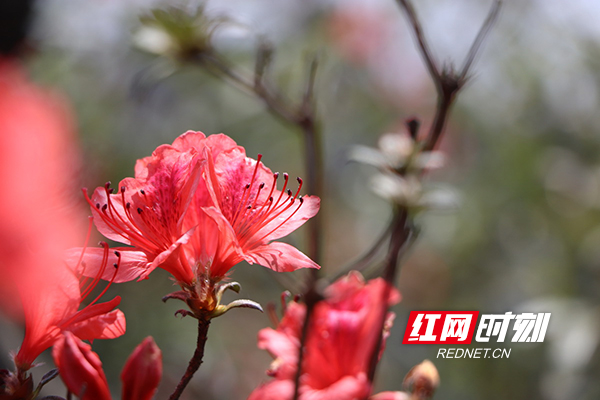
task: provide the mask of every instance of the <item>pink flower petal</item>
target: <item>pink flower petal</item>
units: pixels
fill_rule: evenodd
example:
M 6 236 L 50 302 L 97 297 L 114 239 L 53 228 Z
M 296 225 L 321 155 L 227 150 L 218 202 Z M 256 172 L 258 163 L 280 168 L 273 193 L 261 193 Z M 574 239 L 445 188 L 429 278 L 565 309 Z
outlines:
M 247 400 L 292 400 L 293 395 L 294 391 L 294 382 L 291 380 L 275 380 L 261 386 L 253 391 L 250 395 Z
M 294 271 L 301 268 L 315 268 L 319 270 L 320 266 L 294 247 L 288 244 L 279 242 L 275 242 L 270 244 L 257 247 L 245 255 L 245 259 L 251 264 L 256 263 L 271 269 L 277 272 L 285 272 Z
M 112 248 L 108 253 L 108 259 L 103 266 L 104 254 L 104 248 L 85 248 L 83 260 L 84 267 L 78 265 L 79 260 L 83 251 L 83 248 L 73 248 L 66 251 L 65 255 L 67 265 L 71 268 L 84 276 L 95 277 L 102 271 L 100 278 L 108 281 L 112 281 L 116 283 L 127 282 L 136 279 L 147 271 L 150 267 L 146 254 L 140 251 L 136 251 L 126 247 Z M 114 251 L 119 252 L 121 260 L 116 275 L 113 265 L 117 264 L 119 260 Z

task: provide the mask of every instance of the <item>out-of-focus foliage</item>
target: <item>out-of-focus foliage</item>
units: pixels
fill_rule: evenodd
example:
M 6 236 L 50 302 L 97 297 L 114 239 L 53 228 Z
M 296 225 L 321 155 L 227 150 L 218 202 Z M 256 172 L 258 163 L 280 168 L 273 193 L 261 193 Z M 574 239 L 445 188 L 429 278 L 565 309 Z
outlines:
M 473 70 L 472 81 L 460 95 L 440 149 L 446 153 L 447 166 L 430 175 L 429 181 L 450 184 L 461 194 L 461 205 L 455 212 L 422 213 L 420 240 L 403 262 L 398 284 L 404 299 L 394 310 L 398 315 L 378 375 L 377 390 L 400 390 L 403 376 L 426 357 L 434 361 L 441 378 L 437 399 L 541 399 L 548 400 L 599 399 L 600 339 L 600 57 L 599 5 L 591 1 L 525 0 L 507 3 Z M 404 118 L 419 116 L 427 129 L 435 106 L 435 93 L 402 15 L 393 0 L 208 0 L 206 16 L 238 22 L 220 24 L 211 41 L 230 61 L 251 71 L 259 37 L 266 37 L 276 48 L 271 76 L 292 99 L 300 98 L 310 54 L 320 54 L 316 96 L 324 130 L 327 194 L 322 210 L 326 223 L 324 270 L 334 272 L 369 246 L 391 216 L 387 204 L 369 190 L 370 167 L 347 162 L 351 145 L 374 145 L 381 134 L 402 128 Z M 76 109 L 86 162 L 83 180 L 72 184 L 74 193 L 83 185 L 91 188 L 132 175 L 134 162 L 190 128 L 208 134 L 225 132 L 246 148 L 249 155 L 261 154 L 272 169 L 303 176 L 302 149 L 299 133 L 270 116 L 260 102 L 194 67 L 144 53 L 132 47 L 134 34 L 140 27 L 139 18 L 161 1 L 46 0 L 39 3 L 34 40 L 39 52 L 29 59 L 34 80 L 63 90 Z M 549 331 L 543 344 L 504 344 L 512 349 L 510 359 L 435 359 L 437 346 L 400 344 L 410 310 L 478 310 L 485 313 L 552 311 Z M 118 374 L 125 358 L 142 338 L 152 334 L 164 355 L 164 377 L 157 398 L 166 398 L 183 372 L 195 345 L 195 322 L 173 317 L 177 304 L 162 304 L 160 298 L 173 290 L 166 273 L 157 270 L 148 281 L 114 285 L 110 291 L 122 294 L 128 329 L 124 338 L 93 343 L 103 361 L 112 389 L 118 392 Z M 185 398 L 242 399 L 264 379 L 270 358 L 256 347 L 256 332 L 269 324 L 268 317 L 246 310 L 234 310 L 212 324 L 204 363 Z M 426 0 L 415 2 L 437 59 L 461 61 L 486 14 L 490 2 L 481 0 Z M 243 285 L 243 295 L 264 304 L 277 301 L 282 290 L 268 270 L 240 265 L 234 269 L 235 280 Z M 2 325 L 2 354 L 19 341 L 16 327 Z M 302 232 L 290 239 L 302 247 Z

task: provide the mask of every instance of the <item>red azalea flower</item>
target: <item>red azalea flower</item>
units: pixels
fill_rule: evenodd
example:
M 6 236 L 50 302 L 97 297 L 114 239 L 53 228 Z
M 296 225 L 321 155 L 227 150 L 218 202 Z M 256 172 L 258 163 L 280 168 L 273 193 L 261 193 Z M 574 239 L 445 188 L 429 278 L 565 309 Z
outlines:
M 68 172 L 76 169 L 73 124 L 64 103 L 54 94 L 41 89 L 29 81 L 18 60 L 0 57 L 0 180 L 6 189 L 0 195 L 0 270 L 3 278 L 0 282 L 0 306 L 14 318 L 22 318 L 22 308 L 16 299 L 19 295 L 19 286 L 28 284 L 24 278 L 30 272 L 33 276 L 36 270 L 51 265 L 62 265 L 63 251 L 81 238 L 77 224 L 67 223 L 75 212 L 67 195 L 73 178 Z
M 313 196 L 299 196 L 303 181 L 298 177 L 299 186 L 294 194 L 289 187 L 289 176 L 283 173 L 283 186 L 281 190 L 277 190 L 278 173 L 274 173 L 260 162 L 262 155 L 255 160 L 246 156 L 245 149 L 223 134 L 210 136 L 205 139 L 202 133 L 189 131 L 176 140 L 173 146 L 186 151 L 203 148 L 206 158 L 203 179 L 193 200 L 186 224 L 191 229 L 196 227 L 197 231 L 190 239 L 190 246 L 185 246 L 187 258 L 197 266 L 196 274 L 205 274 L 214 279 L 220 279 L 235 265 L 244 260 L 252 264 L 256 263 L 278 272 L 291 271 L 302 268 L 320 268 L 312 260 L 292 246 L 279 242 L 272 242 L 294 231 L 319 211 L 320 199 Z
M 153 155 L 137 161 L 134 178 L 127 178 L 120 183 L 118 193 L 113 193 L 109 186 L 97 189 L 88 201 L 92 207 L 95 225 L 107 237 L 134 247 L 117 249 L 122 253 L 122 267 L 114 281 L 119 282 L 146 277 L 154 268 L 160 267 L 171 273 L 179 283 L 190 287 L 200 280 L 208 279 L 212 282 L 220 281 L 234 265 L 244 260 L 262 265 L 277 271 L 291 271 L 303 267 L 318 268 L 317 264 L 290 245 L 273 241 L 293 231 L 318 212 L 319 199 L 315 197 L 299 197 L 301 182 L 295 194 L 288 189 L 288 175 L 284 174 L 283 190 L 276 189 L 278 174 L 274 174 L 259 161 L 247 157 L 243 148 L 224 134 L 207 136 L 199 132 L 189 131 L 175 140 L 173 144 L 160 146 Z M 86 262 L 91 268 L 88 273 L 96 273 L 101 255 L 99 249 L 86 253 Z M 77 252 L 74 248 L 70 259 L 75 260 Z
M 178 281 L 189 282 L 194 278 L 190 267 L 180 263 L 179 246 L 188 240 L 191 232 L 183 233 L 183 220 L 199 180 L 201 161 L 196 151 L 182 152 L 168 145 L 163 145 L 156 149 L 152 156 L 138 161 L 135 168 L 135 178 L 126 178 L 120 182 L 118 193 L 114 194 L 109 184 L 95 190 L 91 198 L 86 197 L 91 206 L 95 224 L 99 231 L 109 239 L 127 244 L 134 247 L 117 249 L 123 254 L 122 269 L 116 278 L 117 282 L 132 280 L 138 277 L 145 278 L 154 269 L 159 266 L 171 273 Z M 97 266 L 101 255 L 99 248 L 86 255 L 86 262 L 92 266 Z
M 20 370 L 27 370 L 39 354 L 54 344 L 63 332 L 71 332 L 82 340 L 109 339 L 118 337 L 125 333 L 126 325 L 124 314 L 116 308 L 121 300 L 119 296 L 105 303 L 96 303 L 105 292 L 107 288 L 90 303 L 82 309 L 78 310 L 80 305 L 92 291 L 100 280 L 97 276 L 91 283 L 85 280 L 81 282 L 72 271 L 62 264 L 60 268 L 40 268 L 35 275 L 30 276 L 25 290 L 22 290 L 22 301 L 25 314 L 25 337 L 18 353 L 14 359 Z M 108 258 L 108 245 L 104 245 L 105 256 L 104 269 Z M 114 266 L 118 269 L 118 264 Z
M 326 298 L 315 306 L 314 313 L 310 321 L 301 379 L 300 400 L 323 400 L 330 399 L 343 400 L 362 399 L 370 394 L 371 388 L 367 375 L 372 350 L 381 334 L 386 338 L 394 316 L 391 312 L 387 316 L 385 332 L 378 330 L 378 313 L 373 311 L 398 302 L 400 297 L 396 289 L 391 289 L 387 304 L 382 304 L 383 295 L 387 285 L 380 277 L 365 284 L 360 273 L 354 272 L 332 284 L 326 291 Z M 258 388 L 250 395 L 249 400 L 291 400 L 294 389 L 294 379 L 297 367 L 297 357 L 300 344 L 301 328 L 304 318 L 305 308 L 303 304 L 292 302 L 288 306 L 284 317 L 276 330 L 268 328 L 259 331 L 259 347 L 268 351 L 276 358 L 268 372 L 274 380 Z
M 78 210 L 72 198 L 66 195 L 72 183 L 71 171 L 76 170 L 77 160 L 73 135 L 73 124 L 65 106 L 58 97 L 43 90 L 29 82 L 16 59 L 0 59 L 0 164 L 0 181 L 11 189 L 0 196 L 0 273 L 3 278 L 0 283 L 0 305 L 13 316 L 25 319 L 25 338 L 15 360 L 20 371 L 27 371 L 38 355 L 56 341 L 61 331 L 68 330 L 84 339 L 117 337 L 125 331 L 124 315 L 118 310 L 112 311 L 119 302 L 119 297 L 103 304 L 92 304 L 81 310 L 77 310 L 82 300 L 90 291 L 80 292 L 80 280 L 64 263 L 64 250 L 80 240 L 84 233 L 77 224 Z M 91 291 L 98 280 L 85 287 Z M 106 262 L 98 267 L 105 268 Z
M 90 346 L 84 343 L 75 336 L 69 332 L 65 332 L 56 343 L 53 349 L 53 357 L 62 379 L 69 390 L 83 400 L 111 400 L 110 392 L 100 359 L 96 353 L 92 351 Z M 122 400 L 150 400 L 156 391 L 162 375 L 162 357 L 161 352 L 152 338 L 148 337 L 132 352 L 123 369 L 121 376 L 123 384 Z

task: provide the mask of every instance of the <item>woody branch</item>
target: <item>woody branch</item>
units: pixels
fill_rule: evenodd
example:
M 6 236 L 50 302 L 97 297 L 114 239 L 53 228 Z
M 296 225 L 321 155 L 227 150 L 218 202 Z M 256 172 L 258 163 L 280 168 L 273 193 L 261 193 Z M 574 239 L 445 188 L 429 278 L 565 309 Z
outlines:
M 428 134 L 424 141 L 423 151 L 430 151 L 436 148 L 442 136 L 451 108 L 455 101 L 458 93 L 464 86 L 468 79 L 468 74 L 482 43 L 498 15 L 502 0 L 494 0 L 489 13 L 471 47 L 461 70 L 457 72 L 452 66 L 440 68 L 432 55 L 421 25 L 413 6 L 409 0 L 396 0 L 400 7 L 405 13 L 417 42 L 417 46 L 420 52 L 436 88 L 438 101 L 436 110 L 432 125 Z M 382 295 L 383 300 L 388 297 L 390 288 L 395 285 L 398 269 L 398 261 L 400 253 L 406 247 L 409 238 L 415 234 L 408 208 L 401 206 L 394 209 L 394 217 L 390 225 L 387 229 L 390 233 L 388 252 L 385 258 L 382 276 L 389 285 Z M 382 340 L 381 335 L 371 351 L 371 359 L 368 376 L 370 382 L 374 379 Z M 380 312 L 380 327 L 383 332 L 388 303 L 382 300 L 383 308 Z M 416 124 L 407 123 L 409 131 L 417 128 Z M 417 137 L 417 132 L 411 131 L 412 137 Z M 380 246 L 380 242 L 376 242 L 376 246 Z

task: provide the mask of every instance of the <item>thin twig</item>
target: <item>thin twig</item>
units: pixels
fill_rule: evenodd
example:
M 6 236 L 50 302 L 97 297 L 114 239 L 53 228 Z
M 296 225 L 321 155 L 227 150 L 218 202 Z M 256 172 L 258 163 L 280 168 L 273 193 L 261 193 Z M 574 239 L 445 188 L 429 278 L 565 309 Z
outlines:
M 462 68 L 459 79 L 462 81 L 466 80 L 468 72 L 478 53 L 480 47 L 488 33 L 498 17 L 502 2 L 502 0 L 495 0 L 488 14 L 488 15 L 476 37 L 468 53 Z
M 453 104 L 457 94 L 466 82 L 468 73 L 484 39 L 495 21 L 499 12 L 502 0 L 495 0 L 488 15 L 472 45 L 459 75 L 451 68 L 445 68 L 441 73 L 432 56 L 424 36 L 422 28 L 411 2 L 408 0 L 397 0 L 398 3 L 405 12 L 411 24 L 421 52 L 438 93 L 438 103 L 435 116 L 426 143 L 424 147 L 424 151 L 432 151 L 438 143 L 445 126 L 449 112 Z
M 384 245 L 392 229 L 392 222 L 386 228 L 380 235 L 366 252 L 357 259 L 346 265 L 340 268 L 340 270 L 332 277 L 328 279 L 331 282 L 335 281 L 345 275 L 352 270 L 361 271 L 366 268 L 379 251 Z
M 431 52 L 424 36 L 422 28 L 414 9 L 413 5 L 407 0 L 397 0 L 399 4 L 404 10 L 408 18 L 418 42 L 418 47 L 426 64 L 428 70 L 431 76 L 434 77 L 434 81 L 438 82 L 440 77 L 440 73 L 431 53 Z
M 312 114 L 314 113 L 313 106 L 313 101 L 314 89 L 316 80 L 316 76 L 318 65 L 318 58 L 315 56 L 312 60 L 309 67 L 309 72 L 303 100 L 302 104 L 302 108 L 308 111 Z
M 183 376 L 174 391 L 169 398 L 169 400 L 177 400 L 180 396 L 192 378 L 194 374 L 199 368 L 202 363 L 205 345 L 207 340 L 207 334 L 210 323 L 210 319 L 198 319 L 198 329 L 197 346 L 193 355 Z
M 257 80 L 248 77 L 248 74 L 235 69 L 231 66 L 219 55 L 215 52 L 206 52 L 201 54 L 199 60 L 206 68 L 210 72 L 221 78 L 225 78 L 225 80 L 247 93 L 255 96 L 261 99 L 271 113 L 286 123 L 296 124 L 297 117 L 293 111 L 287 106 L 288 102 L 283 96 L 266 85 L 263 79 Z

